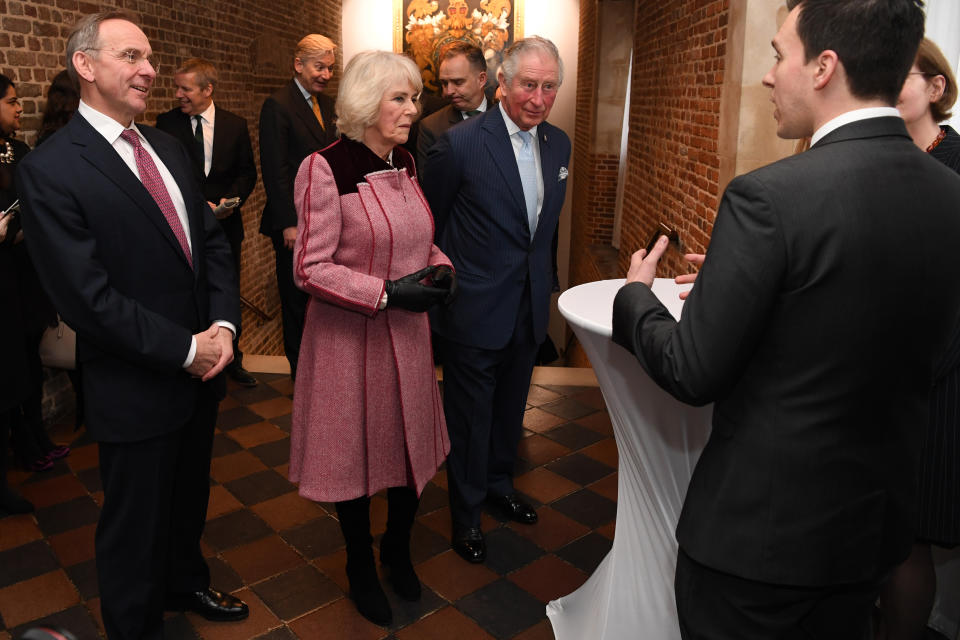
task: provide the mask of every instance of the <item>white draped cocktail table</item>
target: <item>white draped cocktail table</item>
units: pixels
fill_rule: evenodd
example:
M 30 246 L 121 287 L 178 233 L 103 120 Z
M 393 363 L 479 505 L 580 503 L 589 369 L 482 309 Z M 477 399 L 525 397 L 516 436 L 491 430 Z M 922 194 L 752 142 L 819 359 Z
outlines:
M 578 590 L 547 605 L 547 612 L 557 640 L 609 640 L 647 638 L 654 640 L 680 639 L 673 587 L 677 550 L 675 528 L 693 468 L 707 440 L 712 406 L 695 408 L 681 403 L 659 388 L 646 374 L 633 355 L 610 340 L 613 298 L 625 280 L 594 281 L 563 292 L 558 301 L 560 311 L 572 326 L 593 367 L 604 396 L 613 427 L 619 455 L 616 531 L 612 548 L 591 577 Z M 652 290 L 678 319 L 683 304 L 677 295 L 683 288 L 669 279 L 657 279 Z

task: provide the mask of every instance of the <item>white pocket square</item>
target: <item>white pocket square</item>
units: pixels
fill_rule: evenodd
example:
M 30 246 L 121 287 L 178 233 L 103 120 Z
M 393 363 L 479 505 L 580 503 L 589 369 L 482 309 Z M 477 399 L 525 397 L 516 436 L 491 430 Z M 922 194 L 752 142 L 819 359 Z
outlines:
M 561 181 L 565 180 L 568 176 L 568 171 L 566 167 L 561 167 L 559 171 L 558 180 L 558 182 Z

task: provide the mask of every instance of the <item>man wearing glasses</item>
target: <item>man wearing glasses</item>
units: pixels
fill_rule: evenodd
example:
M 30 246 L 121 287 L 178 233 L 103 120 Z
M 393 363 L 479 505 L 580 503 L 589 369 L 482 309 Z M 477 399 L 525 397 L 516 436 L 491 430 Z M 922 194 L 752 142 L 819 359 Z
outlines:
M 232 359 L 232 342 L 239 325 L 239 297 L 229 245 L 202 194 L 185 148 L 169 135 L 133 122 L 143 111 L 157 71 L 147 38 L 126 13 L 110 12 L 87 16 L 78 22 L 66 43 L 68 72 L 80 84 L 81 102 L 72 121 L 19 166 L 18 177 L 26 239 L 32 254 L 46 256 L 37 266 L 41 281 L 64 319 L 77 330 L 78 359 L 83 362 L 87 428 L 97 441 L 104 499 L 94 543 L 104 626 L 109 639 L 162 639 L 164 609 L 192 610 L 211 620 L 238 620 L 249 615 L 245 603 L 211 588 L 209 571 L 200 548 L 208 498 L 211 448 L 218 404 L 225 392 L 224 368 Z

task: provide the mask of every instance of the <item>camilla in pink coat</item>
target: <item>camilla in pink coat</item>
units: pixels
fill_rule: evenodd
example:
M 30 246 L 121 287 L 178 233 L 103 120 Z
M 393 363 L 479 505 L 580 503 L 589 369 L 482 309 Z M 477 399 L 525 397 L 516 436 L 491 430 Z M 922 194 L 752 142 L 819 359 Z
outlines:
M 393 589 L 405 599 L 419 599 L 421 588 L 409 558 L 410 532 L 421 492 L 445 458 L 450 447 L 434 370 L 427 307 L 451 300 L 456 280 L 449 260 L 433 243 L 433 217 L 416 180 L 413 158 L 402 146 L 418 113 L 416 102 L 422 87 L 417 67 L 408 58 L 387 52 L 364 52 L 352 58 L 345 71 L 336 105 L 341 140 L 303 160 L 294 187 L 299 222 L 292 269 L 297 286 L 310 294 L 295 385 L 289 474 L 304 498 L 335 503 L 347 547 L 347 570 L 352 598 L 362 614 L 377 624 L 388 625 L 392 616 L 373 561 L 369 520 L 369 496 L 387 487 L 388 525 L 380 547 Z

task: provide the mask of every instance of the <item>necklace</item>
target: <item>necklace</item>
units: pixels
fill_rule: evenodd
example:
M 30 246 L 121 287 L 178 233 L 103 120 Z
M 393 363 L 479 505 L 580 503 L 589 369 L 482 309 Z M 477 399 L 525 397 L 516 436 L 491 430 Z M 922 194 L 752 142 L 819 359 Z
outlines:
M 926 152 L 929 153 L 938 146 L 941 141 L 945 138 L 946 134 L 946 129 L 941 128 L 938 135 L 930 145 L 926 148 Z
M 14 160 L 15 156 L 14 149 L 9 140 L 4 140 L 5 147 L 5 151 L 2 153 L 0 153 L 0 164 L 11 164 Z

